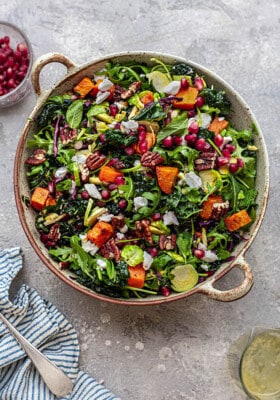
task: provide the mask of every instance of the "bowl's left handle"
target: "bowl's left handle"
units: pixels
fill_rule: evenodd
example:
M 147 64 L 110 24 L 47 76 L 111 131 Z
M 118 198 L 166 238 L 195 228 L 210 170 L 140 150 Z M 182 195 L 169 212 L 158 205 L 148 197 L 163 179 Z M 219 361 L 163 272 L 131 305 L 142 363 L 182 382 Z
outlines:
M 37 59 L 34 63 L 31 74 L 31 80 L 35 93 L 38 97 L 41 96 L 44 91 L 41 87 L 40 82 L 40 74 L 42 69 L 48 64 L 55 62 L 63 64 L 67 69 L 67 73 L 71 72 L 77 68 L 77 65 L 70 60 L 69 58 L 62 54 L 58 53 L 50 53 L 43 55 Z

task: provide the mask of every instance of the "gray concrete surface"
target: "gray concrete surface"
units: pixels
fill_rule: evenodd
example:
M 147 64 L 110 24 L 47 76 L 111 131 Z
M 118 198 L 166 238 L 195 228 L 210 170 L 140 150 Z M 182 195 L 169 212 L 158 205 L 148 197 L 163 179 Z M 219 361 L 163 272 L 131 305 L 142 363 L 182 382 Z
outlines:
M 255 283 L 250 293 L 242 299 L 232 303 L 219 303 L 200 295 L 163 306 L 148 308 L 126 308 L 103 303 L 87 298 L 61 282 L 39 260 L 26 238 L 18 219 L 13 192 L 13 162 L 18 139 L 25 122 L 35 104 L 36 98 L 32 92 L 21 104 L 0 113 L 0 180 L 0 246 L 4 248 L 19 245 L 23 249 L 25 267 L 16 280 L 18 285 L 24 282 L 38 290 L 41 295 L 54 303 L 67 317 L 78 331 L 81 349 L 81 367 L 125 400 L 234 400 L 247 398 L 233 383 L 227 368 L 227 354 L 231 344 L 242 334 L 258 324 L 280 326 L 279 244 L 280 148 L 279 132 L 280 120 L 280 6 L 278 0 L 203 0 L 128 0 L 103 1 L 31 0 L 0 0 L 0 19 L 10 21 L 22 27 L 30 38 L 36 57 L 53 51 L 62 52 L 79 65 L 93 58 L 117 51 L 136 50 L 163 51 L 188 58 L 209 68 L 226 80 L 244 97 L 257 117 L 265 136 L 271 165 L 271 182 L 269 203 L 264 221 L 257 237 L 246 256 L 254 271 Z M 227 275 L 218 286 L 227 289 L 237 284 L 240 276 L 235 272 Z M 46 68 L 43 80 L 46 86 L 57 79 L 55 70 Z

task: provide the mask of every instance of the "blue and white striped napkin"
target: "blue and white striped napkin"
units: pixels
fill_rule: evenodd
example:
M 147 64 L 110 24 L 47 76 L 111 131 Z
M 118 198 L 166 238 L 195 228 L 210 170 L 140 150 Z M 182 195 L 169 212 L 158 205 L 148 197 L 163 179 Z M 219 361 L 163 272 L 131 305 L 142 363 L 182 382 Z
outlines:
M 72 379 L 74 386 L 72 393 L 62 399 L 73 400 L 120 400 L 104 387 L 78 368 L 79 346 L 76 332 L 63 315 L 49 302 L 41 298 L 35 290 L 25 285 L 21 286 L 13 302 L 9 298 L 9 289 L 12 281 L 22 267 L 22 257 L 20 253 L 20 248 L 16 248 L 0 250 L 0 311 L 32 344 L 40 350 Z M 8 332 L 5 326 L 0 321 L 0 400 L 55 400 L 56 398 L 47 388 L 39 374 L 17 342 Z

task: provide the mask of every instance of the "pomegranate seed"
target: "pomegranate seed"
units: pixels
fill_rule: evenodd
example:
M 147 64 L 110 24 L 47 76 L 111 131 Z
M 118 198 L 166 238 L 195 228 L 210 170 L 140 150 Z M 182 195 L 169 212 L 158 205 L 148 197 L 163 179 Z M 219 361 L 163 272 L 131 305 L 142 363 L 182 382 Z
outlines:
M 222 153 L 224 157 L 229 158 L 231 157 L 231 155 L 229 151 L 230 150 L 225 149 L 221 151 L 223 152 Z
M 200 249 L 196 249 L 198 248 L 194 249 L 193 250 L 193 255 L 198 258 L 201 259 L 203 258 L 205 254 L 204 250 Z
M 125 178 L 122 176 L 117 176 L 115 179 L 115 184 L 118 185 L 123 185 L 125 182 Z
M 196 141 L 195 146 L 195 148 L 200 151 L 203 151 L 205 147 L 206 142 L 204 138 L 200 138 Z
M 85 190 L 84 189 L 81 193 L 81 198 L 85 200 L 89 199 L 89 197 L 90 197 L 88 192 Z
M 104 143 L 106 141 L 106 137 L 104 133 L 99 136 L 99 141 L 100 139 L 101 143 Z
M 12 78 L 13 76 L 13 70 L 10 66 L 6 71 L 6 77 L 8 78 Z
M 204 88 L 204 84 L 202 79 L 198 77 L 196 79 L 195 77 L 195 81 L 194 83 L 196 88 L 200 91 L 202 91 Z
M 157 256 L 158 254 L 158 249 L 154 247 L 149 249 L 149 253 L 153 258 Z
M 232 153 L 235 151 L 235 146 L 232 144 L 227 144 L 224 146 L 224 150 L 228 150 L 231 154 Z
M 148 148 L 148 143 L 145 139 L 143 142 L 142 140 L 139 144 L 139 148 L 141 152 L 142 153 L 143 153 L 147 152 Z
M 146 127 L 144 125 L 140 124 L 138 126 L 138 130 L 139 134 L 141 132 L 146 132 Z
M 169 117 L 165 118 L 164 122 L 165 124 L 166 125 L 167 125 L 173 120 Z
M 179 146 L 181 145 L 183 140 L 182 137 L 178 136 L 174 136 L 173 141 L 173 142 L 175 146 Z
M 215 134 L 214 140 L 214 144 L 215 142 L 216 146 L 221 147 L 223 144 L 224 140 L 222 136 L 223 135 L 218 134 L 216 136 Z
M 120 201 L 119 199 L 118 206 L 120 209 L 123 209 L 127 207 L 127 201 L 125 199 L 121 199 Z
M 153 214 L 152 218 L 154 222 L 155 221 L 158 221 L 162 219 L 162 217 L 161 213 L 158 212 L 158 213 Z
M 211 147 L 210 143 L 209 142 L 205 142 L 205 144 L 202 150 L 206 152 L 210 151 Z
M 27 57 L 28 55 L 28 49 L 25 43 L 21 42 L 23 43 L 21 43 L 17 45 L 17 49 L 23 56 Z
M 244 166 L 244 162 L 242 158 L 237 158 L 237 164 L 239 168 L 243 168 Z
M 7 82 L 7 87 L 10 88 L 15 88 L 16 86 L 15 82 L 13 78 L 10 78 Z
M 129 155 L 133 155 L 134 153 L 134 149 L 130 146 L 128 146 L 124 149 L 126 154 Z
M 117 184 L 113 183 L 110 183 L 108 186 L 108 190 L 111 191 L 118 189 L 117 188 Z
M 218 158 L 217 156 L 216 163 L 218 167 L 222 167 L 228 165 L 229 161 L 229 159 L 228 158 L 223 156 L 219 156 Z
M 190 118 L 191 118 L 195 117 L 196 113 L 197 112 L 193 109 L 194 110 L 189 110 L 187 113 L 187 117 Z
M 172 148 L 173 146 L 173 140 L 172 136 L 168 136 L 164 139 L 163 139 L 162 143 L 165 148 Z
M 110 198 L 111 194 L 109 190 L 105 189 L 104 188 L 101 192 L 101 195 L 102 199 L 107 200 Z
M 0 75 L 0 85 L 3 81 L 4 83 L 4 79 L 5 80 L 3 75 Z
M 198 96 L 196 100 L 196 105 L 199 109 L 200 108 L 204 105 L 205 101 L 203 97 L 202 96 Z
M 166 297 L 168 297 L 171 293 L 171 291 L 169 287 L 165 286 L 161 288 L 162 295 Z
M 194 134 L 186 134 L 184 138 L 188 145 L 189 146 L 194 146 L 197 140 L 197 136 Z
M 238 171 L 239 167 L 237 163 L 230 163 L 229 166 L 229 172 L 233 174 L 234 174 Z
M 144 141 L 146 138 L 146 131 L 144 130 L 143 130 L 139 131 L 139 133 L 138 138 L 140 142 Z
M 109 112 L 110 116 L 115 117 L 118 113 L 119 110 L 117 105 L 113 104 L 109 106 Z
M 189 83 L 187 79 L 186 78 L 182 78 L 180 82 L 181 89 L 187 89 L 189 87 Z
M 192 133 L 193 134 L 197 134 L 199 131 L 199 125 L 197 121 L 192 121 L 189 127 L 188 128 L 188 132 Z

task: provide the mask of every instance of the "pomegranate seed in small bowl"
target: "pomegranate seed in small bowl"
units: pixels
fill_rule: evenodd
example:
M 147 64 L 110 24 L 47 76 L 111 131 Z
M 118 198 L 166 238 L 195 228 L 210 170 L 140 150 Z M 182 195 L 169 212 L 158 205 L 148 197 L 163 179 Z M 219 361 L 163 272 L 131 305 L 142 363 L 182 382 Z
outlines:
M 33 59 L 33 55 L 31 45 L 25 34 L 18 28 L 12 24 L 7 22 L 0 22 L 0 62 L 1 66 L 0 91 L 0 108 L 5 108 L 14 105 L 20 101 L 30 92 L 31 86 L 30 77 Z

